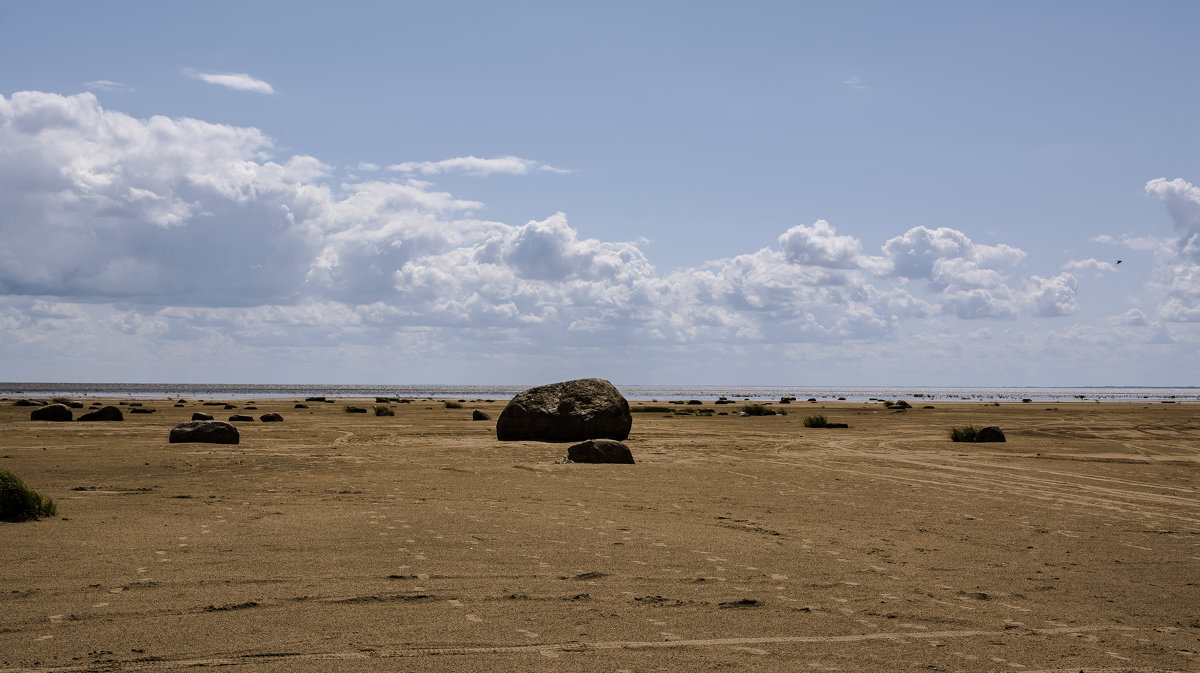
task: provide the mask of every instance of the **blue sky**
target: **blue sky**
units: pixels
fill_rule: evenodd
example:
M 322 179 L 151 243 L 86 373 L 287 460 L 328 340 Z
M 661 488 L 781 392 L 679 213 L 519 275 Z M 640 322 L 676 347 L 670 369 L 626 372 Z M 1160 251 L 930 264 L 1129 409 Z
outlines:
M 0 366 L 9 380 L 535 383 L 587 375 L 629 384 L 900 385 L 1187 385 L 1200 383 L 1200 91 L 1200 4 L 1189 2 L 934 3 L 668 2 L 645 3 L 67 2 L 0 2 Z

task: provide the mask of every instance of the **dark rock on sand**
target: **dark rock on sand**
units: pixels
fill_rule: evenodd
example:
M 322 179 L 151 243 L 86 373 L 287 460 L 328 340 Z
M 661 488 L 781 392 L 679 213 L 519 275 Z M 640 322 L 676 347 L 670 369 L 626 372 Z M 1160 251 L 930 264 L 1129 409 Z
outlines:
M 253 416 L 242 414 L 236 414 L 228 417 L 228 421 L 233 422 L 253 422 L 254 419 Z
M 301 403 L 296 403 L 293 408 L 300 409 L 307 409 L 308 405 Z
M 635 462 L 628 447 L 621 442 L 609 439 L 594 439 L 568 447 L 567 461 L 577 463 L 608 463 L 631 464 Z
M 365 408 L 353 406 L 347 406 L 345 410 L 348 413 L 361 413 L 365 414 L 367 411 Z
M 848 428 L 848 424 L 844 423 L 828 423 L 824 426 L 827 428 L 841 429 Z
M 79 409 L 84 407 L 84 403 L 77 401 L 73 401 L 66 403 L 69 408 L 75 409 Z
M 118 407 L 109 405 L 83 415 L 77 420 L 82 421 L 123 421 L 123 413 Z
M 283 418 L 280 414 L 276 413 L 267 413 L 260 416 L 260 421 L 264 422 L 283 422 Z
M 305 398 L 305 401 L 312 402 L 326 402 L 326 397 L 322 396 L 311 396 Z
M 47 404 L 45 401 L 37 400 L 21 399 L 14 402 L 14 406 L 24 407 L 35 406 L 44 406 Z
M 610 382 L 595 377 L 550 384 L 529 389 L 518 394 L 506 405 L 497 422 L 497 438 L 501 441 L 579 441 L 587 439 L 603 439 L 623 440 L 628 437 L 632 422 L 628 402 Z
M 70 408 L 62 404 L 52 404 L 47 406 L 37 408 L 32 411 L 30 418 L 35 421 L 71 421 L 73 417 Z
M 169 443 L 180 443 L 195 442 L 225 444 L 238 444 L 240 440 L 238 430 L 232 425 L 226 422 L 218 421 L 189 421 L 178 425 L 170 431 Z
M 979 430 L 974 441 L 977 442 L 1006 442 L 1005 435 L 999 427 L 995 426 L 988 426 Z
M 474 410 L 472 413 L 472 420 L 479 421 L 484 421 L 491 420 L 490 415 L 485 412 L 478 410 Z
M 202 412 L 193 412 L 191 420 L 196 421 L 209 421 L 213 420 L 213 415 Z
M 137 414 L 146 414 L 155 413 L 155 409 L 143 407 L 130 407 L 130 413 Z

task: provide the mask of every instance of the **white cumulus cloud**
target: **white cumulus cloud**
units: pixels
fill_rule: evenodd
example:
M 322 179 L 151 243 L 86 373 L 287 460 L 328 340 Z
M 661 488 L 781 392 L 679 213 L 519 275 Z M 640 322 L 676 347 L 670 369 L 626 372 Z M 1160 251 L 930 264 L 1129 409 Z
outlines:
M 275 94 L 274 88 L 267 82 L 244 73 L 210 73 L 192 72 L 192 76 L 207 83 L 238 90 L 247 91 L 264 94 Z
M 431 175 L 451 173 L 462 173 L 467 175 L 484 177 L 495 174 L 525 175 L 535 171 L 564 173 L 569 172 L 540 162 L 513 156 L 507 156 L 492 158 L 481 158 L 473 156 L 468 156 L 435 161 L 407 162 L 390 165 L 389 170 L 407 173 L 419 173 L 425 175 Z

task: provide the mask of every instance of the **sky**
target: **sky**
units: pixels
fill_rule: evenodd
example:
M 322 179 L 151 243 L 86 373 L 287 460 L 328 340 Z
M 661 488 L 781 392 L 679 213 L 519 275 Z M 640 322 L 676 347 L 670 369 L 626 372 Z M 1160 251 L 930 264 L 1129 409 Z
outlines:
M 1178 386 L 1200 384 L 1200 2 L 208 2 L 3 0 L 0 17 L 0 381 L 535 384 L 588 376 L 641 385 Z

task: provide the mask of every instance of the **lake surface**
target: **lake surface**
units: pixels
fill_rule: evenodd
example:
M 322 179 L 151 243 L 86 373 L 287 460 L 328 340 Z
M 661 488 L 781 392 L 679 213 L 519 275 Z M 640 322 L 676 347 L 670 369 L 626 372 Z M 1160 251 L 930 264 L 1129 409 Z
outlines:
M 627 398 L 634 400 L 709 399 L 724 397 L 734 400 L 772 400 L 787 396 L 800 399 L 866 401 L 874 399 L 900 399 L 942 401 L 996 401 L 1030 399 L 1034 401 L 1101 401 L 1105 402 L 1200 401 L 1200 387 L 956 387 L 838 386 L 632 385 L 617 383 L 618 387 Z M 143 398 L 298 398 L 318 395 L 343 398 L 384 397 L 416 398 L 508 399 L 533 385 L 477 385 L 421 384 L 385 385 L 355 384 L 264 384 L 0 382 L 0 397 L 52 397 L 56 395 L 105 398 L 120 397 Z

